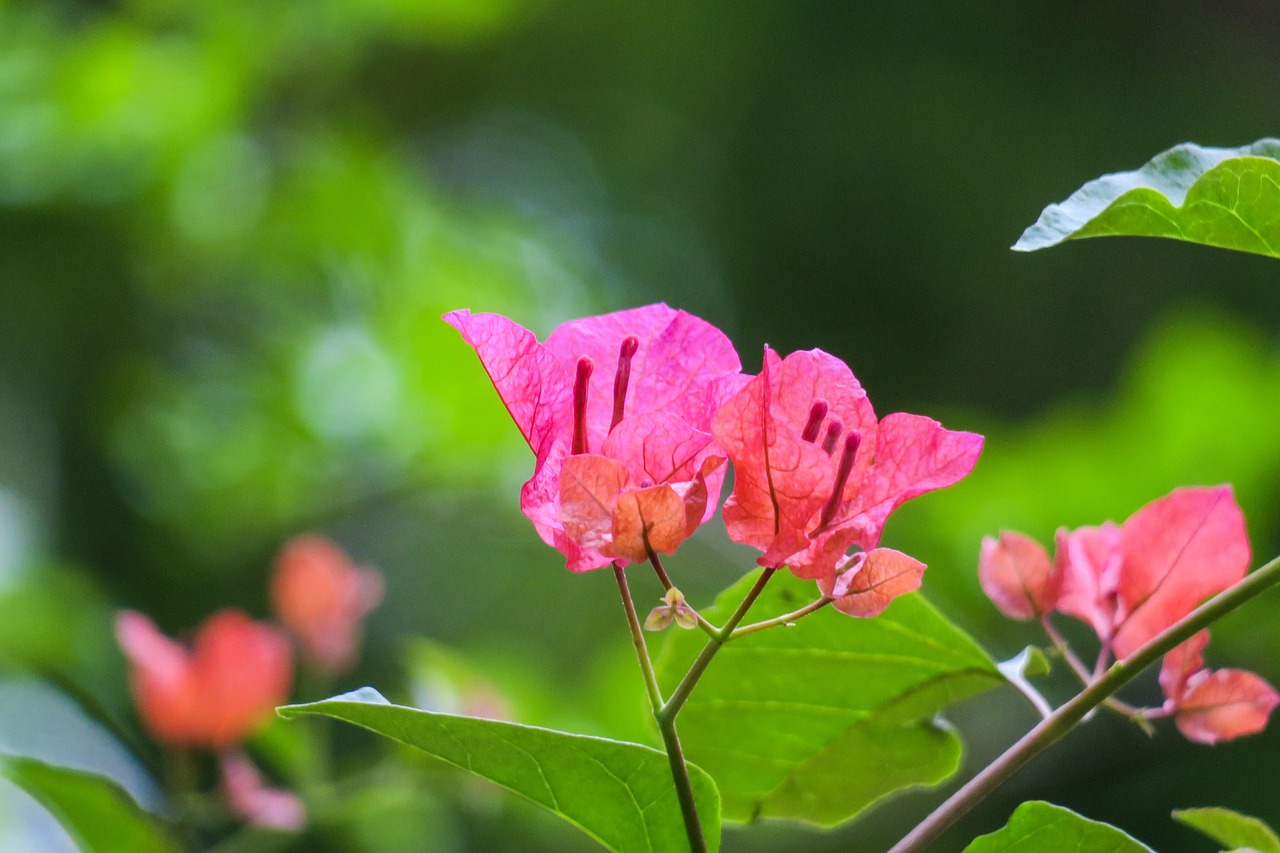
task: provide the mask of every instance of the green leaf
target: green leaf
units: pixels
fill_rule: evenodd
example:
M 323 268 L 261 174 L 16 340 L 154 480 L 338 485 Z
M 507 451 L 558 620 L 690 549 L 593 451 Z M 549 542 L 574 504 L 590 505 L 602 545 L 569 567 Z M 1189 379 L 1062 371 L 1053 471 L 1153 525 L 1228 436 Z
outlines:
M 498 721 L 434 713 L 391 704 L 373 689 L 364 689 L 323 701 L 278 709 L 283 716 L 324 715 L 349 722 L 419 749 L 521 795 L 579 827 L 609 849 L 620 853 L 681 851 L 689 848 L 666 754 L 646 746 Z M 719 799 L 713 780 L 699 768 L 690 766 L 691 780 L 709 850 L 719 849 Z
M 85 853 L 159 853 L 176 850 L 171 840 L 153 817 L 141 809 L 131 797 L 109 779 L 91 773 L 47 764 L 30 758 L 0 757 L 0 773 L 24 790 L 58 820 Z
M 924 599 L 915 594 L 898 598 L 884 614 L 872 619 L 856 619 L 826 608 L 801 619 L 794 625 L 756 632 L 728 642 L 708 668 L 677 719 L 686 755 L 717 779 L 726 819 L 784 818 L 830 826 L 849 819 L 880 798 L 906 787 L 936 784 L 956 771 L 962 750 L 958 736 L 935 715 L 949 704 L 1005 682 L 989 657 L 971 639 L 940 616 Z M 762 592 L 746 621 L 757 621 L 794 611 L 817 597 L 815 586 L 781 571 Z M 657 674 L 667 696 L 706 642 L 701 632 L 677 632 L 669 637 L 661 652 Z M 758 575 L 753 573 L 722 594 L 703 614 L 718 623 L 740 602 Z
M 1044 851 L 1070 850 L 1074 853 L 1152 853 L 1151 849 L 1115 827 L 1084 818 L 1067 809 L 1040 801 L 1023 803 L 1014 813 L 1005 827 L 996 832 L 976 838 L 963 853 L 1040 853 Z
M 1280 837 L 1266 824 L 1260 820 L 1223 808 L 1208 807 L 1173 811 L 1173 817 L 1180 822 L 1197 830 L 1229 848 L 1254 850 L 1258 853 L 1280 853 Z
M 1264 139 L 1236 149 L 1206 148 L 1188 142 L 1161 153 L 1137 171 L 1107 175 L 1085 184 L 1065 201 L 1048 206 L 1012 248 L 1018 251 L 1031 251 L 1059 244 L 1065 240 L 1114 235 L 1164 237 L 1219 247 L 1280 257 L 1280 147 L 1280 139 Z

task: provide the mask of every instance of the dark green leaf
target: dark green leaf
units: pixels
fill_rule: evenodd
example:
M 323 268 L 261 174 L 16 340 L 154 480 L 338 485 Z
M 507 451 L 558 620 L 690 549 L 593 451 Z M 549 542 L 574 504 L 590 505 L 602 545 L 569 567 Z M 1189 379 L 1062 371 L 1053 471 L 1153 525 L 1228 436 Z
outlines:
M 506 722 L 449 715 L 392 705 L 373 689 L 364 689 L 316 703 L 283 707 L 279 712 L 286 717 L 314 714 L 345 720 L 421 750 L 500 785 L 556 813 L 614 851 L 664 853 L 688 849 L 688 843 L 666 755 L 647 746 L 549 730 Z M 689 769 L 709 850 L 719 849 L 719 799 L 712 778 L 694 766 Z
M 1107 175 L 1086 184 L 1061 203 L 1048 206 L 1012 248 L 1019 251 L 1030 251 L 1056 245 L 1068 239 L 1118 235 L 1163 237 L 1280 257 L 1280 147 L 1280 140 L 1265 139 L 1234 149 L 1206 148 L 1188 142 L 1165 151 L 1136 171 Z
M 108 779 L 86 772 L 46 764 L 30 758 L 5 757 L 0 760 L 0 773 L 24 790 L 56 818 L 85 853 L 160 853 L 177 849 L 153 817 L 141 809 L 129 795 Z
M 1173 811 L 1173 817 L 1180 822 L 1197 830 L 1229 848 L 1242 848 L 1264 853 L 1280 853 L 1280 839 L 1270 827 L 1260 820 L 1223 808 L 1208 807 Z
M 851 618 L 826 607 L 788 627 L 779 627 L 743 636 L 728 643 L 707 670 L 677 720 L 687 755 L 717 779 L 727 820 L 746 821 L 759 817 L 794 819 L 829 826 L 847 820 L 878 799 L 906 787 L 939 783 L 957 770 L 961 749 L 958 736 L 935 716 L 946 705 L 1004 683 L 990 658 L 967 636 L 949 623 L 917 594 L 898 598 L 884 614 L 872 619 Z M 748 623 L 792 612 L 817 597 L 815 585 L 780 572 L 762 594 L 747 618 Z M 658 667 L 664 694 L 668 696 L 706 640 L 700 631 L 672 633 L 663 648 Z M 725 592 L 703 615 L 718 623 L 739 603 L 757 576 L 753 573 Z
M 1075 853 L 1152 853 L 1151 849 L 1115 827 L 1084 818 L 1067 809 L 1040 801 L 1023 803 L 1014 813 L 1005 827 L 996 832 L 977 838 L 965 849 L 965 853 L 1042 853 L 1046 851 L 1071 851 Z

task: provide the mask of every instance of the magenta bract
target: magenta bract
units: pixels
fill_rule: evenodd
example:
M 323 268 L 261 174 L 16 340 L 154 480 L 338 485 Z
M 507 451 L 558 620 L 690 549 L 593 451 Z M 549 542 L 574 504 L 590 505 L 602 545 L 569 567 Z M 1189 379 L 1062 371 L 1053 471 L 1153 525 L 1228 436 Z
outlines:
M 762 373 L 725 404 L 712 423 L 712 433 L 734 463 L 735 487 L 722 512 L 731 538 L 764 551 L 758 562 L 767 567 L 789 566 L 796 575 L 835 584 L 836 575 L 847 571 L 846 554 L 854 546 L 868 552 L 877 546 L 887 517 L 903 502 L 929 491 L 951 485 L 970 473 L 982 447 L 982 436 L 947 430 L 931 419 L 909 414 L 892 414 L 878 422 L 867 396 L 849 368 L 837 358 L 819 350 L 796 352 L 783 359 L 766 347 Z
M 1174 714 L 1177 727 L 1189 740 L 1209 744 L 1261 732 L 1265 727 L 1271 712 L 1280 702 L 1280 694 L 1266 681 L 1254 673 L 1235 669 L 1209 670 L 1204 667 L 1203 652 L 1209 640 L 1208 630 L 1198 633 L 1164 657 L 1159 680 L 1166 699 L 1165 709 Z
M 536 457 L 534 474 L 521 490 L 521 508 L 545 541 L 563 552 L 572 571 L 646 559 L 648 549 L 668 554 L 715 512 L 725 473 L 724 454 L 710 437 L 711 418 L 723 401 L 742 386 L 741 363 L 728 337 L 702 319 L 659 304 L 566 322 L 540 344 L 533 333 L 501 315 L 454 311 L 444 317 L 476 351 L 498 393 Z

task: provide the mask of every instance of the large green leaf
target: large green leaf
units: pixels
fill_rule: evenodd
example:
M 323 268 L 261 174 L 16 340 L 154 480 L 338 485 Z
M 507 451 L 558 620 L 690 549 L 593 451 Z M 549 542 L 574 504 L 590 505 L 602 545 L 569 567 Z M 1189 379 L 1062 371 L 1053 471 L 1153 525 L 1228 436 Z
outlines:
M 58 820 L 85 853 L 162 853 L 177 849 L 155 818 L 141 809 L 132 798 L 114 783 L 104 777 L 78 770 L 46 764 L 36 759 L 16 757 L 0 757 L 0 773 L 24 790 Z
M 1280 837 L 1266 824 L 1260 820 L 1223 808 L 1194 808 L 1174 811 L 1172 816 L 1182 823 L 1198 830 L 1216 841 L 1233 849 L 1246 849 L 1263 853 L 1280 853 Z
M 996 832 L 977 838 L 965 849 L 965 853 L 1042 853 L 1046 851 L 1071 851 L 1075 853 L 1152 853 L 1151 849 L 1115 827 L 1084 818 L 1067 809 L 1040 801 L 1023 803 L 1014 813 L 1005 827 Z
M 582 829 L 607 848 L 622 853 L 664 853 L 688 850 L 688 842 L 666 755 L 647 746 L 561 732 L 507 722 L 434 713 L 391 704 L 369 687 L 316 703 L 283 707 L 279 712 L 286 717 L 315 714 L 345 720 L 421 750 L 500 785 L 548 809 Z M 699 768 L 689 767 L 708 848 L 717 851 L 720 836 L 719 799 L 713 780 Z
M 1236 149 L 1206 148 L 1188 142 L 1165 151 L 1136 171 L 1107 175 L 1086 184 L 1063 202 L 1048 206 L 1012 248 L 1019 251 L 1030 251 L 1056 245 L 1068 239 L 1117 235 L 1163 237 L 1280 257 L 1280 157 L 1280 139 L 1264 139 Z
M 855 619 L 826 608 L 794 624 L 747 635 L 727 643 L 705 673 L 677 720 L 687 756 L 713 775 L 720 787 L 725 819 L 786 818 L 828 826 L 847 820 L 881 797 L 910 786 L 936 784 L 956 771 L 962 749 L 957 735 L 935 716 L 945 706 L 1003 682 L 992 661 L 969 637 L 946 621 L 921 596 L 901 596 L 881 617 Z M 780 572 L 761 595 L 746 621 L 775 617 L 797 609 L 817 596 L 815 585 Z M 701 632 L 673 633 L 663 647 L 658 666 L 660 683 L 668 696 L 706 640 Z M 724 593 L 703 615 L 718 623 L 739 603 L 756 578 L 754 572 Z

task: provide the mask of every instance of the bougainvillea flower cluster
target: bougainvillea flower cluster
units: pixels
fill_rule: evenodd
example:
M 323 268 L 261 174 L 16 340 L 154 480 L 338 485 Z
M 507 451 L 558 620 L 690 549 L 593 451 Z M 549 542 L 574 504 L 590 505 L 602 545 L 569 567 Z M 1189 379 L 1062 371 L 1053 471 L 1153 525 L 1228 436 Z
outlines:
M 293 675 L 291 651 L 287 636 L 278 628 L 254 621 L 240 611 L 229 609 L 216 612 L 197 630 L 190 648 L 162 634 L 151 620 L 139 612 L 123 611 L 116 618 L 116 637 L 130 665 L 131 686 L 140 717 L 155 738 L 172 746 L 203 747 L 218 750 L 236 745 L 264 723 L 288 697 Z
M 304 659 L 321 671 L 330 674 L 344 671 L 354 662 L 359 650 L 363 618 L 381 602 L 384 585 L 381 574 L 373 569 L 358 567 L 336 543 L 323 536 L 308 534 L 295 537 L 285 544 L 276 558 L 270 589 L 272 607 L 281 623 L 296 637 Z
M 1004 614 L 1016 619 L 1045 618 L 1056 610 L 1090 625 L 1101 642 L 1103 659 L 1112 654 L 1122 660 L 1193 611 L 1203 600 L 1232 586 L 1246 575 L 1251 556 L 1244 518 L 1229 486 L 1181 488 L 1142 507 L 1123 523 L 1058 530 L 1054 559 L 1039 543 L 1019 533 L 1008 532 L 983 541 L 978 574 L 984 591 Z M 1181 731 L 1191 740 L 1208 743 L 1261 731 L 1280 696 L 1266 681 L 1251 673 L 1235 670 L 1207 671 L 1201 657 L 1209 635 L 1204 630 L 1165 656 L 1160 681 L 1166 699 L 1163 711 L 1174 716 Z
M 742 385 L 741 363 L 729 339 L 715 327 L 689 314 L 659 304 L 564 323 L 541 344 L 533 333 L 500 315 L 454 311 L 444 317 L 474 349 L 517 426 L 535 454 L 535 471 L 521 491 L 521 507 L 544 541 L 563 552 L 572 571 L 646 560 L 649 552 L 671 553 L 715 512 L 724 478 L 724 454 L 710 436 L 711 419 L 723 401 Z
M 782 357 L 766 347 L 761 375 L 742 376 L 739 359 L 727 337 L 706 322 L 662 304 L 567 322 L 540 344 L 530 331 L 499 315 L 455 311 L 444 317 L 477 352 L 496 389 L 536 457 L 534 476 L 524 485 L 520 504 L 544 540 L 566 554 L 569 569 L 578 571 L 645 560 L 655 553 L 670 553 L 717 509 L 727 459 L 733 463 L 735 487 L 723 510 L 729 537 L 764 551 L 758 563 L 771 568 L 787 566 L 798 576 L 815 580 L 840 611 L 861 616 L 876 615 L 896 596 L 918 587 L 924 565 L 898 552 L 877 549 L 887 517 L 904 501 L 961 480 L 973 468 L 982 446 L 981 436 L 947 430 L 929 418 L 901 413 L 879 420 L 859 383 L 845 363 L 818 349 Z
M 1004 533 L 999 540 L 984 540 L 979 570 L 983 590 L 1007 616 L 1024 619 L 1056 610 L 1090 624 L 1102 643 L 1122 659 L 1195 608 L 1204 599 L 1231 586 L 1246 575 L 1251 555 L 1244 519 L 1228 485 L 1209 488 L 1182 488 L 1141 508 L 1123 523 L 1058 530 L 1053 563 L 1040 545 L 1020 534 Z

